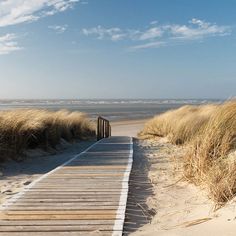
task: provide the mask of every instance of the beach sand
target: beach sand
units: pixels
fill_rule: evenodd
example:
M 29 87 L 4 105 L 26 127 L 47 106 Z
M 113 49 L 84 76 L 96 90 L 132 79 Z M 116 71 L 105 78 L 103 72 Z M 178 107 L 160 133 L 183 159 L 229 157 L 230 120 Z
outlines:
M 125 225 L 125 235 L 140 236 L 157 236 L 196 236 L 201 235 L 228 236 L 235 235 L 236 215 L 236 200 L 234 199 L 219 210 L 214 211 L 214 204 L 209 200 L 205 191 L 193 185 L 183 181 L 181 169 L 181 155 L 185 150 L 169 143 L 164 139 L 147 141 L 134 138 L 134 163 L 131 174 L 130 186 Z M 1 191 L 0 202 L 2 203 L 37 178 L 71 158 L 86 148 L 94 142 L 80 142 L 72 145 L 67 145 L 66 149 L 60 148 L 60 152 L 49 155 L 45 155 L 42 151 L 32 152 L 29 158 L 19 163 L 12 161 L 3 163 L 0 168 L 1 173 L 0 180 Z M 112 136 L 125 135 L 137 137 L 137 133 L 141 130 L 146 120 L 135 120 L 131 121 L 112 122 Z
M 131 120 L 119 121 L 111 122 L 112 130 L 112 135 L 117 136 L 126 136 L 137 137 L 138 132 L 142 130 L 144 126 L 144 124 L 149 120 L 147 119 L 142 119 L 140 120 Z
M 182 154 L 187 150 L 168 143 L 166 139 L 150 140 L 135 140 L 135 147 L 134 158 L 139 160 L 139 166 L 134 166 L 134 172 L 140 171 L 144 177 L 146 172 L 150 183 L 147 192 L 145 186 L 134 194 L 135 200 L 135 204 L 142 208 L 142 212 L 148 221 L 139 223 L 136 216 L 136 222 L 132 222 L 132 228 L 127 235 L 138 236 L 197 236 L 201 235 L 214 236 L 230 236 L 236 234 L 235 226 L 236 224 L 236 199 L 234 199 L 218 210 L 215 209 L 215 205 L 208 197 L 206 191 L 184 181 L 182 173 Z M 133 218 L 129 217 L 129 222 Z M 145 164 L 140 165 L 141 161 Z M 134 184 L 131 183 L 131 189 Z

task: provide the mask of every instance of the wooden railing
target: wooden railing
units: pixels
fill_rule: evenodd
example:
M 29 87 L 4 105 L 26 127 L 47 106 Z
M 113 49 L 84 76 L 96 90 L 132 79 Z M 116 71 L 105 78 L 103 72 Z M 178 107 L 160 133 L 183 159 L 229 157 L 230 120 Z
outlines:
M 97 122 L 97 140 L 104 139 L 102 138 L 107 138 L 111 136 L 111 127 L 110 123 L 107 119 L 103 119 L 105 118 L 99 116 Z

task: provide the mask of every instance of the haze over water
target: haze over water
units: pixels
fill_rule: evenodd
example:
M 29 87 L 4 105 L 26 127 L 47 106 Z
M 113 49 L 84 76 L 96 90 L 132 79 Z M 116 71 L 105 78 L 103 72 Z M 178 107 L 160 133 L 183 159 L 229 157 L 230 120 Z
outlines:
M 177 108 L 184 105 L 191 104 L 205 104 L 211 102 L 220 102 L 221 100 L 190 99 L 86 99 L 66 99 L 42 100 L 38 99 L 34 100 L 25 100 L 0 100 L 0 110 L 20 109 L 31 108 L 47 109 L 57 111 L 55 110 L 66 109 L 70 111 L 79 111 L 87 113 L 94 120 L 98 115 L 103 116 L 112 121 L 127 120 L 143 119 L 150 118 L 157 114 L 164 112 L 170 109 Z

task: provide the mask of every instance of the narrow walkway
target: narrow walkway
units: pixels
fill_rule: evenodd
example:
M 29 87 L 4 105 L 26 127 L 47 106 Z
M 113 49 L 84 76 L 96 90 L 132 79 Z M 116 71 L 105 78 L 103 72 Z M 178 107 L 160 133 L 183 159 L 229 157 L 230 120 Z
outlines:
M 22 192 L 13 197 L 1 207 L 0 218 L 0 236 L 30 236 L 79 235 L 103 235 L 122 236 L 128 190 L 128 183 L 133 157 L 133 146 L 131 137 L 110 137 L 112 138 L 102 140 L 63 165 L 45 175 L 31 184 Z

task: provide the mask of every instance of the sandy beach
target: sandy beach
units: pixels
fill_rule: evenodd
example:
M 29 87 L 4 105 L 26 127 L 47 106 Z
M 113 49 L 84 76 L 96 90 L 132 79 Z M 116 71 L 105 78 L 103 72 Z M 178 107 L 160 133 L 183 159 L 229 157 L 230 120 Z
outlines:
M 128 218 L 137 221 L 132 223 L 132 230 L 128 230 L 128 235 L 137 236 L 150 236 L 154 235 L 173 236 L 192 236 L 205 235 L 228 236 L 235 235 L 236 199 L 233 199 L 220 209 L 216 210 L 214 202 L 209 199 L 205 190 L 188 183 L 182 178 L 182 162 L 181 157 L 185 150 L 184 148 L 169 144 L 165 138 L 157 140 L 135 140 L 135 147 L 136 149 L 134 158 L 139 160 L 139 165 L 134 165 L 133 173 L 141 172 L 143 176 L 147 176 L 149 183 L 147 192 L 144 185 L 140 190 L 133 191 L 136 201 L 137 208 L 142 209 L 141 214 L 145 215 L 146 221 L 139 222 L 137 216 Z
M 130 189 L 126 216 L 125 235 L 140 236 L 150 236 L 154 235 L 173 236 L 188 236 L 209 235 L 220 236 L 224 235 L 228 236 L 235 235 L 236 199 L 233 199 L 224 206 L 216 210 L 214 202 L 210 200 L 204 188 L 201 188 L 189 183 L 183 179 L 182 166 L 182 156 L 186 150 L 184 147 L 174 145 L 170 143 L 164 138 L 160 139 L 146 140 L 135 139 L 134 146 L 134 163 L 131 175 Z M 137 138 L 137 133 L 143 128 L 144 124 L 147 120 L 137 120 L 133 121 L 113 122 L 113 135 L 131 135 Z
M 234 235 L 236 207 L 236 200 L 233 200 L 217 211 L 214 210 L 214 203 L 208 197 L 205 191 L 183 180 L 181 169 L 181 155 L 185 152 L 184 148 L 173 145 L 167 142 L 164 138 L 156 140 L 141 140 L 134 138 L 134 163 L 131 175 L 130 189 L 127 208 L 125 227 L 125 235 L 140 236 L 148 235 L 179 236 L 183 236 L 214 235 L 219 236 L 224 235 L 229 236 Z M 64 145 L 58 147 L 58 151 L 47 155 L 41 151 L 35 151 L 29 152 L 29 157 L 21 162 L 16 162 L 12 161 L 6 162 L 1 165 L 1 177 L 0 182 L 1 190 L 0 201 L 2 203 L 23 189 L 27 185 L 45 173 L 71 158 L 91 145 L 94 142 L 79 142 L 77 143 Z M 142 129 L 146 120 L 133 120 L 128 121 L 112 122 L 112 133 L 114 136 L 123 135 L 137 137 L 137 133 Z
M 109 0 L 0 0 L 0 66 L 1 70 L 0 109 L 0 236 L 42 236 L 79 235 L 130 236 L 236 236 L 236 42 L 236 20 L 235 16 L 236 0 L 222 1 L 158 0 L 141 1 Z
M 126 136 L 137 137 L 138 132 L 142 130 L 144 126 L 145 122 L 149 119 L 142 119 L 138 120 L 131 120 L 121 121 L 111 122 L 112 130 L 112 135 L 117 136 Z

